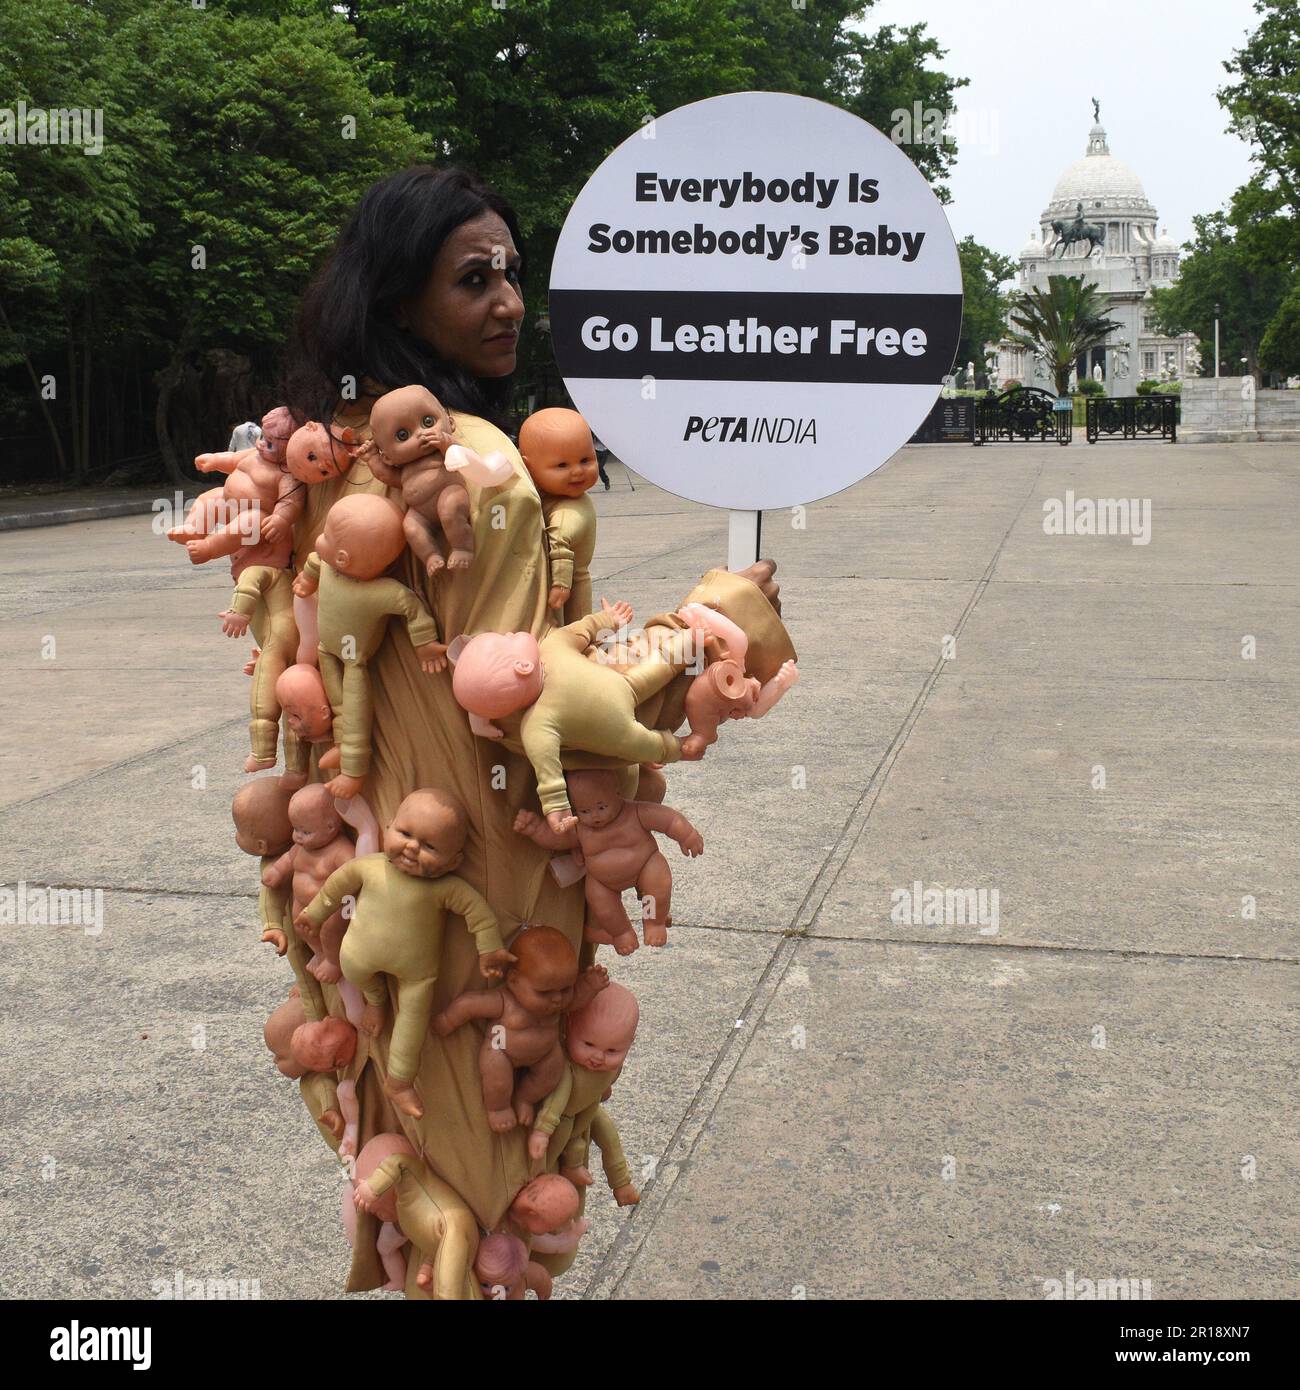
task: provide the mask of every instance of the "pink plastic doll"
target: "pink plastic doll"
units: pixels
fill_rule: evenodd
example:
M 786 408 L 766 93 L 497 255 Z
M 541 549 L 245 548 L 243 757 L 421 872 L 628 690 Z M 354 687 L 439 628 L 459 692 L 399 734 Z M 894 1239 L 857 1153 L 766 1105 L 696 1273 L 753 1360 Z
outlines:
M 479 1065 L 488 1124 L 496 1132 L 507 1132 L 517 1125 L 531 1125 L 536 1103 L 551 1093 L 560 1081 L 566 1061 L 560 1040 L 560 1020 L 565 1013 L 582 1006 L 609 983 L 605 969 L 594 965 L 579 975 L 577 955 L 562 932 L 546 925 L 523 928 L 510 944 L 514 959 L 500 988 L 462 993 L 433 1020 L 434 1031 L 444 1037 L 471 1020 L 489 1021 L 480 1050 Z
M 576 816 L 576 826 L 558 835 L 535 813 L 521 809 L 513 827 L 543 848 L 555 850 L 578 849 L 586 869 L 586 895 L 590 911 L 584 937 L 594 943 L 612 944 L 621 956 L 637 950 L 637 938 L 621 898 L 624 890 L 635 887 L 643 908 L 643 935 L 647 946 L 661 947 L 667 944 L 673 874 L 654 837 L 654 832 L 665 834 L 677 842 L 683 854 L 691 858 L 703 853 L 703 836 L 682 814 L 657 803 L 626 800 L 622 795 L 620 773 L 597 770 L 567 773 L 568 798 Z

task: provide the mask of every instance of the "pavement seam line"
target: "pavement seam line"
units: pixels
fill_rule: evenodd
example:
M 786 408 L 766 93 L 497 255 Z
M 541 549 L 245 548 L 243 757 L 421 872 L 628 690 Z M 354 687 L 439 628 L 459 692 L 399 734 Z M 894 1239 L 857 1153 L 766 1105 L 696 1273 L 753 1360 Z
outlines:
M 804 897 L 792 923 L 807 932 L 815 924 L 825 901 L 866 828 L 866 824 L 893 767 L 917 722 L 947 662 L 941 654 L 927 676 L 895 735 L 873 772 L 862 794 L 850 812 L 835 843 Z M 1041 463 L 1020 505 L 1016 510 L 958 619 L 951 636 L 960 638 L 975 608 L 988 586 L 1010 536 L 1035 494 L 1045 466 Z
M 156 746 L 131 757 L 109 765 L 33 795 L 0 807 L 0 821 L 12 811 L 127 768 L 173 749 L 231 727 L 246 725 L 248 720 L 242 716 L 223 721 L 215 725 L 194 731 L 169 743 Z
M 853 826 L 859 809 L 875 785 L 876 795 L 946 662 L 941 658 L 927 678 L 893 742 L 874 771 L 866 789 L 843 826 L 840 834 L 746 1001 L 736 1027 L 721 1047 L 663 1152 L 634 1218 L 625 1224 L 589 1282 L 583 1297 L 594 1300 L 614 1298 L 636 1259 L 665 1210 L 679 1178 L 745 1054 L 797 950 L 848 854 L 840 856 L 832 877 L 826 875 Z M 1007 540 L 1036 489 L 1045 464 L 1039 466 L 1030 489 L 1014 515 L 958 621 L 954 636 L 959 636 L 988 583 Z M 817 905 L 807 922 L 800 922 L 811 899 L 824 881 Z M 865 814 L 848 850 L 865 828 Z

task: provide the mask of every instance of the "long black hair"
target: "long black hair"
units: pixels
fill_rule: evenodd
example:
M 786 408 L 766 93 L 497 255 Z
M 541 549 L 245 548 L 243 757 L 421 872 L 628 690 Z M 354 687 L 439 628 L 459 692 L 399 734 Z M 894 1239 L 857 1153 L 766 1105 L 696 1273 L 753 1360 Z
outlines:
M 509 203 L 469 170 L 419 165 L 388 176 L 369 187 L 340 232 L 334 249 L 304 294 L 282 384 L 287 404 L 302 417 L 328 420 L 339 403 L 345 378 L 352 378 L 360 395 L 369 381 L 385 391 L 412 384 L 426 385 L 450 410 L 482 416 L 506 430 L 514 375 L 482 380 L 440 358 L 431 345 L 397 323 L 400 307 L 420 295 L 441 245 L 457 227 L 488 212 L 496 212 L 506 224 L 522 258 L 522 240 L 515 212 Z

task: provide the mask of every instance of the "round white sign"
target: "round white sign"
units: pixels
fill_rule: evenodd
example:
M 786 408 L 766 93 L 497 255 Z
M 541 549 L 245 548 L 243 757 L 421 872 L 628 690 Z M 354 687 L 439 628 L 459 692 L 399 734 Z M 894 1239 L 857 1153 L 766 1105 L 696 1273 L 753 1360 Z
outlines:
M 554 354 L 572 398 L 597 435 L 639 474 L 679 496 L 724 508 L 755 510 L 787 507 L 833 494 L 874 471 L 906 442 L 934 403 L 957 350 L 962 308 L 960 261 L 942 206 L 909 158 L 873 126 L 832 105 L 785 93 L 751 92 L 710 98 L 660 116 L 614 150 L 578 194 L 559 238 L 551 276 L 550 311 Z

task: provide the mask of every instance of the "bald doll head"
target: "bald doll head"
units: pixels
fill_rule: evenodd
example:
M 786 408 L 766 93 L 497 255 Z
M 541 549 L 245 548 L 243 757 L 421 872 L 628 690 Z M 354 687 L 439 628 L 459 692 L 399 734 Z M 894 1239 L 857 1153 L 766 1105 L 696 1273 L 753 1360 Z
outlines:
M 262 856 L 283 853 L 292 843 L 292 827 L 289 815 L 290 792 L 280 786 L 278 777 L 266 777 L 245 783 L 237 792 L 232 802 L 231 811 L 236 828 L 236 843 L 247 853 Z
M 379 577 L 402 553 L 406 545 L 401 511 L 384 497 L 371 494 L 355 494 L 336 501 L 327 514 L 324 529 L 314 545 L 320 560 L 348 577 L 363 580 Z
M 567 1022 L 566 1047 L 571 1060 L 577 1065 L 592 1071 L 608 1072 L 617 1071 L 623 1066 L 635 1036 L 639 1020 L 639 1005 L 629 989 L 611 981 L 584 1007 L 571 1013 Z
M 516 960 L 506 973 L 506 985 L 526 1011 L 541 1017 L 555 1016 L 563 1012 L 571 1001 L 578 972 L 578 960 L 575 950 L 563 933 L 550 926 L 540 925 L 525 928 L 512 941 L 509 948 Z
M 577 1219 L 580 1207 L 580 1198 L 577 1190 L 569 1180 L 557 1174 L 544 1174 L 531 1181 L 521 1189 L 509 1208 L 510 1218 L 521 1228 L 535 1235 L 558 1232 Z
M 276 681 L 275 693 L 290 729 L 299 737 L 311 741 L 322 739 L 331 732 L 332 724 L 332 712 L 319 671 L 314 665 L 294 664 L 283 671 Z
M 264 1026 L 264 1040 L 282 1074 L 292 1079 L 300 1078 L 306 1069 L 292 1056 L 292 1042 L 295 1032 L 306 1022 L 301 998 L 294 994 L 270 1014 Z
M 519 432 L 519 452 L 539 491 L 549 496 L 580 497 L 593 486 L 598 476 L 597 458 L 590 429 L 578 412 L 560 408 L 548 408 L 534 413 L 525 420 Z
M 289 815 L 293 830 L 293 842 L 305 849 L 315 851 L 323 848 L 334 840 L 342 830 L 343 820 L 336 808 L 334 799 L 324 784 L 314 784 L 295 792 L 289 804 Z
M 305 1022 L 295 1029 L 290 1040 L 290 1053 L 294 1063 L 307 1072 L 335 1071 L 351 1062 L 356 1052 L 357 1032 L 351 1024 L 339 1018 L 330 1017 L 316 1022 Z
M 464 807 L 456 797 L 437 789 L 421 789 L 408 794 L 390 821 L 384 835 L 384 852 L 395 867 L 413 876 L 432 879 L 454 871 L 463 861 L 468 822 Z
M 570 804 L 580 823 L 586 828 L 595 830 L 602 829 L 617 819 L 625 804 L 622 788 L 622 774 L 609 770 L 587 770 L 566 773 L 566 782 Z

